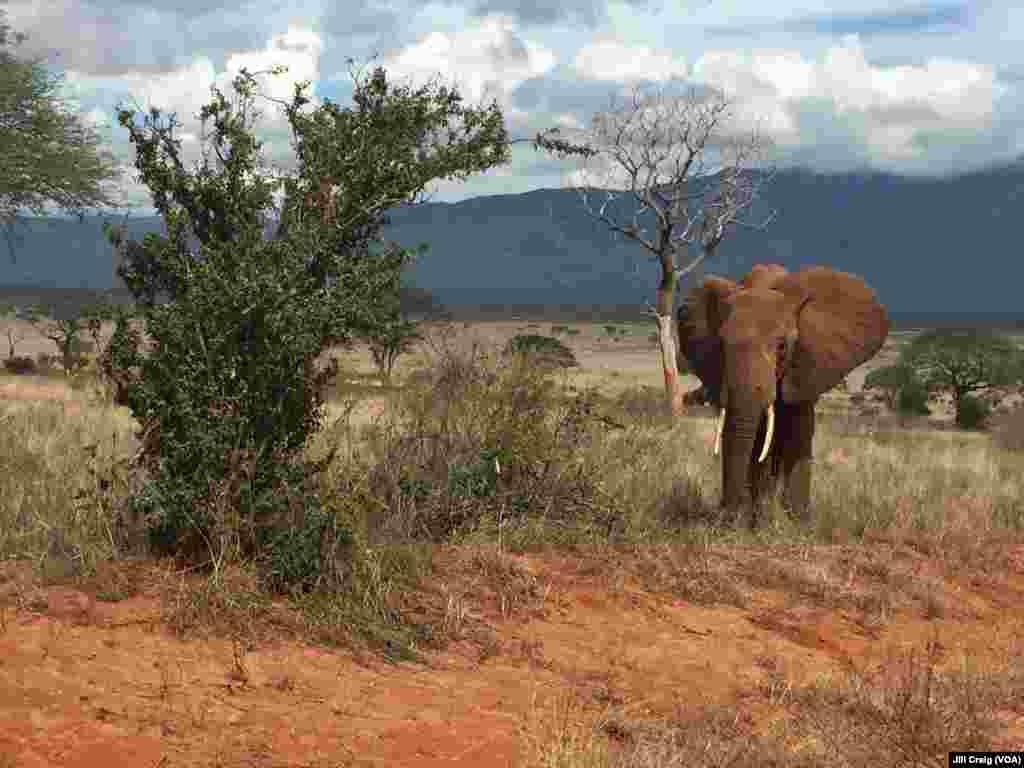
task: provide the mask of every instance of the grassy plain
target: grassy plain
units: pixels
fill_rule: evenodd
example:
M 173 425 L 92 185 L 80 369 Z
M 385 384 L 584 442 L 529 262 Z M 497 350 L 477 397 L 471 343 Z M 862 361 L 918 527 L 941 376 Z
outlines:
M 1021 748 L 1024 729 L 1024 455 L 988 434 L 950 430 L 948 412 L 910 423 L 853 405 L 848 392 L 830 392 L 819 405 L 811 527 L 798 526 L 774 503 L 758 532 L 720 526 L 715 513 L 719 493 L 711 411 L 695 408 L 674 423 L 662 413 L 661 368 L 647 325 L 498 322 L 430 328 L 430 342 L 401 362 L 395 387 L 379 386 L 366 351 L 337 352 L 344 370 L 330 398 L 325 429 L 308 448 L 315 455 L 342 446 L 321 482 L 330 504 L 358 533 L 345 590 L 279 599 L 260 591 L 254 568 L 239 562 L 201 572 L 132 551 L 118 534 L 118 510 L 129 488 L 134 423 L 128 411 L 106 404 L 87 376 L 70 383 L 58 376 L 0 377 L 0 766 L 523 766 L 550 767 L 944 765 L 949 749 Z M 515 333 L 559 335 L 582 365 L 552 379 L 503 361 L 496 350 Z M 848 379 L 856 393 L 868 368 L 893 360 L 903 336 L 895 334 L 881 355 Z M 491 474 L 493 446 L 501 446 L 504 471 Z M 475 488 L 453 492 L 453 476 Z

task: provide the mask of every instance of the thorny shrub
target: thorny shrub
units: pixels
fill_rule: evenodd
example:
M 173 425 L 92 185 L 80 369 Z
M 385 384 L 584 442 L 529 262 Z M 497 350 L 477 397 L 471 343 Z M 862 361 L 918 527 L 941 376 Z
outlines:
M 504 532 L 525 528 L 527 522 L 541 520 L 551 525 L 589 525 L 608 530 L 614 521 L 612 501 L 603 489 L 599 469 L 584 457 L 597 431 L 608 428 L 594 413 L 595 393 L 562 387 L 551 369 L 530 364 L 528 358 L 491 355 L 475 345 L 469 349 L 437 348 L 395 404 L 394 421 L 369 430 L 372 461 L 368 469 L 373 491 L 409 535 L 437 540 L 496 525 Z

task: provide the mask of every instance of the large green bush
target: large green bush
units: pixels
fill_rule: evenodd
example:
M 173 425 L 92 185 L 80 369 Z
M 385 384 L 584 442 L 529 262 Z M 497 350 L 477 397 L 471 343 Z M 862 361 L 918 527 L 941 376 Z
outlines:
M 122 228 L 108 228 L 108 235 L 123 257 L 117 273 L 133 293 L 148 340 L 144 351 L 140 330 L 122 313 L 101 365 L 142 427 L 139 466 L 145 477 L 129 500 L 130 518 L 144 520 L 153 548 L 202 564 L 250 557 L 260 564 L 267 585 L 278 590 L 307 588 L 323 582 L 323 556 L 351 537 L 325 508 L 316 477 L 331 458 L 315 464 L 304 457 L 308 438 L 320 428 L 324 390 L 335 369 L 318 370 L 314 361 L 326 349 L 378 331 L 395 320 L 401 272 L 409 254 L 399 246 L 377 247 L 386 210 L 415 200 L 432 180 L 465 176 L 504 161 L 508 156 L 501 114 L 496 106 L 476 110 L 462 107 L 456 94 L 431 85 L 417 90 L 391 86 L 380 68 L 369 79 L 356 79 L 353 109 L 341 109 L 329 101 L 310 113 L 302 84 L 285 110 L 299 153 L 298 177 L 285 180 L 280 226 L 272 239 L 265 236 L 265 216 L 281 183 L 260 174 L 260 145 L 251 134 L 256 79 L 245 70 L 232 83 L 241 103 L 234 107 L 217 89 L 199 117 L 213 126 L 211 141 L 217 151 L 204 153 L 200 169 L 190 173 L 181 159 L 173 119 L 164 126 L 156 109 L 139 124 L 131 110 L 119 110 L 119 119 L 137 150 L 136 164 L 166 225 L 167 235 L 147 234 L 142 242 L 127 239 Z M 456 134 L 443 131 L 451 120 L 462 120 L 470 129 Z M 331 196 L 332 183 L 345 193 Z

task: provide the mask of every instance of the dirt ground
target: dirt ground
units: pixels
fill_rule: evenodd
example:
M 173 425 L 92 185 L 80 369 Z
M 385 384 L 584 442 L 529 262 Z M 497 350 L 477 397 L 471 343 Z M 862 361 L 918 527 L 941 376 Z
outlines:
M 0 768 L 120 768 L 198 766 L 418 766 L 496 768 L 520 764 L 533 723 L 561 696 L 576 695 L 591 713 L 614 707 L 630 716 L 684 720 L 707 706 L 727 706 L 755 732 L 772 728 L 791 715 L 786 698 L 770 693 L 773 679 L 797 686 L 855 670 L 875 676 L 897 675 L 901 653 L 937 640 L 942 668 L 957 667 L 966 656 L 982 671 L 1024 653 L 1024 549 L 1002 571 L 982 577 L 950 575 L 940 562 L 914 555 L 898 566 L 928 587 L 942 611 L 926 610 L 918 603 L 896 600 L 881 627 L 866 622 L 844 601 L 833 605 L 771 585 L 745 587 L 744 606 L 704 605 L 648 590 L 613 564 L 550 556 L 508 556 L 536 588 L 512 612 L 490 591 L 467 583 L 460 622 L 487 630 L 488 644 L 467 638 L 439 652 L 425 651 L 425 663 L 387 663 L 382 658 L 279 641 L 244 647 L 229 640 L 179 640 L 166 629 L 155 591 L 109 603 L 67 586 L 31 587 L 25 566 L 0 563 Z M 566 338 L 582 365 L 578 380 L 606 386 L 662 385 L 660 361 L 645 329 L 618 341 L 602 337 L 602 327 Z M 548 334 L 551 324 L 493 323 L 475 329 L 492 342 L 525 331 Z M 1024 705 L 1001 715 L 1005 748 L 1024 746 Z M 887 589 L 850 569 L 843 593 Z M 893 358 L 896 340 L 891 340 L 884 354 L 850 376 L 851 390 L 858 390 L 867 370 Z M 742 551 L 734 553 L 729 568 L 754 569 Z M 456 556 L 442 568 L 450 585 L 460 571 Z M 355 352 L 347 361 L 367 370 L 365 355 Z
M 882 631 L 872 632 L 846 612 L 793 603 L 792 596 L 768 589 L 751 591 L 747 607 L 706 607 L 646 591 L 629 582 L 612 585 L 576 560 L 530 557 L 515 558 L 539 582 L 542 596 L 508 619 L 486 594 L 473 608 L 471 620 L 486 624 L 496 639 L 485 655 L 477 643 L 455 643 L 444 652 L 427 654 L 427 664 L 398 664 L 285 642 L 240 649 L 229 640 L 179 641 L 161 626 L 159 601 L 147 595 L 107 604 L 65 587 L 43 590 L 24 609 L 6 609 L 0 634 L 0 756 L 2 766 L 98 768 L 153 766 L 448 766 L 503 767 L 518 765 L 527 724 L 560 696 L 572 691 L 594 711 L 618 703 L 634 717 L 684 718 L 708 706 L 728 706 L 757 732 L 788 716 L 784 699 L 767 695 L 772 678 L 799 685 L 855 668 L 873 675 L 898 674 L 898 653 L 940 637 L 942 666 L 959 664 L 967 654 L 978 669 L 1024 651 L 1024 551 L 1012 571 L 973 586 L 948 579 L 936 582 L 950 606 L 943 618 L 927 618 L 910 609 L 891 616 Z M 1005 747 L 1024 745 L 1024 711 L 1005 712 Z

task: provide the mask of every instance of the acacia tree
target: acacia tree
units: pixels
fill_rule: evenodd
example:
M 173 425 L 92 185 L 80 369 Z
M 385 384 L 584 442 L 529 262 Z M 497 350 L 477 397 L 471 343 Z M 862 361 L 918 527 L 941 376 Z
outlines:
M 757 133 L 730 134 L 731 104 L 724 95 L 691 89 L 680 96 L 661 88 L 645 94 L 638 86 L 626 104 L 596 115 L 581 144 L 555 138 L 558 128 L 536 136 L 535 145 L 561 156 L 580 156 L 584 183 L 577 186 L 587 212 L 610 229 L 637 243 L 655 257 L 662 271 L 652 312 L 657 323 L 668 405 L 674 415 L 683 411 L 673 318 L 676 283 L 713 255 L 727 234 L 736 226 L 764 227 L 771 218 L 756 224 L 745 218 L 761 187 L 772 174 L 753 171 L 763 161 L 769 142 Z M 618 199 L 630 203 L 631 216 L 615 212 Z
M 92 127 L 82 122 L 81 117 L 70 110 L 60 93 L 63 76 L 50 74 L 39 59 L 29 61 L 16 57 L 10 50 L 27 39 L 23 34 L 12 34 L 0 10 L 0 158 L 0 228 L 4 232 L 12 261 L 15 257 L 16 230 L 23 210 L 43 216 L 47 202 L 82 218 L 86 208 L 113 205 L 114 201 L 105 183 L 119 178 L 120 172 L 112 155 L 101 147 L 101 140 Z
M 390 297 L 396 295 L 407 253 L 399 248 L 376 248 L 388 208 L 417 201 L 431 180 L 464 177 L 508 160 L 503 117 L 496 104 L 478 109 L 463 107 L 458 93 L 432 83 L 417 89 L 391 85 L 380 67 L 366 79 L 355 74 L 354 107 L 342 109 L 330 101 L 306 113 L 308 82 L 296 85 L 291 102 L 283 105 L 298 157 L 297 174 L 283 180 L 285 194 L 278 232 L 267 238 L 264 212 L 272 209 L 272 192 L 283 184 L 260 172 L 260 143 L 252 136 L 257 79 L 244 69 L 233 83 L 237 106 L 214 87 L 212 101 L 202 109 L 204 153 L 194 173 L 184 167 L 173 114 L 165 124 L 155 109 L 137 125 L 133 111 L 120 109 L 119 117 L 137 151 L 136 165 L 166 225 L 167 235 L 147 234 L 142 242 L 126 239 L 123 229 L 107 228 L 111 241 L 123 254 L 118 273 L 134 296 L 150 347 L 143 355 L 140 330 L 119 318 L 104 364 L 121 386 L 123 399 L 144 428 L 138 462 L 151 478 L 130 500 L 129 517 L 148 521 L 151 544 L 191 558 L 206 555 L 215 564 L 236 556 L 255 555 L 269 586 L 282 589 L 312 586 L 325 576 L 330 531 L 339 531 L 311 481 L 324 463 L 310 464 L 302 452 L 308 438 L 321 426 L 323 389 L 334 370 L 315 372 L 313 362 L 329 345 L 346 344 L 386 322 Z
M 876 389 L 880 391 L 886 406 L 895 410 L 900 392 L 909 387 L 922 384 L 914 368 L 904 363 L 876 369 L 867 374 L 864 381 L 863 389 L 868 390 Z
M 65 374 L 69 376 L 79 370 L 84 364 L 81 334 L 85 327 L 78 311 L 68 311 L 55 305 L 40 305 L 32 308 L 31 322 L 41 336 L 53 342 L 58 352 L 58 360 Z
M 397 292 L 388 298 L 388 305 L 382 308 L 386 316 L 386 321 L 377 328 L 362 334 L 362 338 L 369 348 L 372 358 L 384 384 L 391 384 L 395 364 L 399 357 L 411 351 L 422 337 L 418 329 L 418 323 L 410 318 L 402 301 L 409 295 L 409 286 L 407 280 L 403 279 Z M 415 253 L 422 254 L 429 249 L 424 243 Z
M 902 350 L 900 362 L 914 371 L 929 391 L 943 391 L 951 394 L 958 422 L 965 402 L 972 393 L 988 389 L 1018 384 L 1024 377 L 1024 355 L 1017 345 L 1004 336 L 982 331 L 936 330 L 919 335 Z

